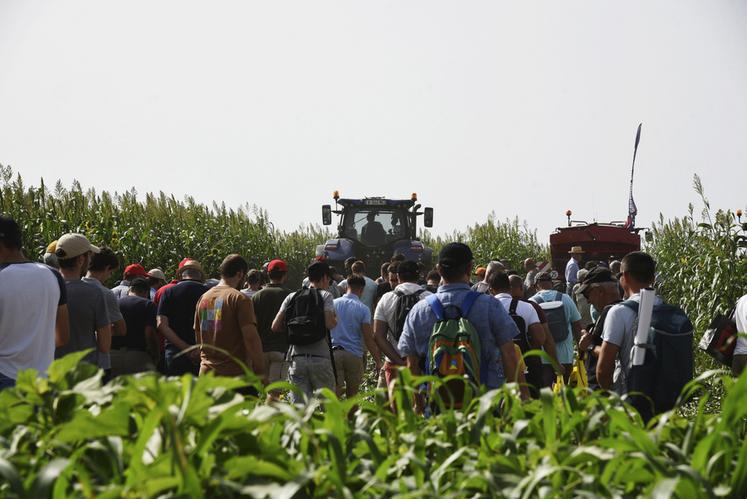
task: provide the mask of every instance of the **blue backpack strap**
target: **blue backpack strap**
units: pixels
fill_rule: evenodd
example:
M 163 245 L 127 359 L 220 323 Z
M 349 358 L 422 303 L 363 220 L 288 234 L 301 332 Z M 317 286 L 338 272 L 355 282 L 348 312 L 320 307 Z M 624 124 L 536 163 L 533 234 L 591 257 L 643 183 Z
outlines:
M 426 301 L 435 315 L 436 315 L 437 321 L 441 321 L 444 320 L 444 309 L 442 304 L 435 294 L 433 294 L 426 297 Z
M 555 301 L 559 301 L 562 302 L 562 293 L 556 290 Z
M 460 308 L 461 316 L 464 318 L 466 318 L 470 311 L 472 307 L 481 294 L 475 291 L 470 290 L 465 297 Z

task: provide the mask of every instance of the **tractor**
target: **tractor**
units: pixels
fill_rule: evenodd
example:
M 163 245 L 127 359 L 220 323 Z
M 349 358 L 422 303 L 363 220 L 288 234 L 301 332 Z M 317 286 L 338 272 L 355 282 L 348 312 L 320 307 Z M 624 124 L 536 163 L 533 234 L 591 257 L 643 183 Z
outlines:
M 424 226 L 430 228 L 433 224 L 433 209 L 429 207 L 420 212 L 421 205 L 417 203 L 417 196 L 414 192 L 409 199 L 389 199 L 382 197 L 366 197 L 361 199 L 341 198 L 337 190 L 332 194 L 336 206 L 322 205 L 322 217 L 323 225 L 332 225 L 332 213 L 340 216 L 337 238 L 328 240 L 316 248 L 316 256 L 325 260 L 342 272 L 345 259 L 353 257 L 364 262 L 370 275 L 376 274 L 383 263 L 389 261 L 396 254 L 403 254 L 405 259 L 423 263 L 427 267 L 431 267 L 433 250 L 425 246 L 417 237 L 417 218 L 422 215 Z

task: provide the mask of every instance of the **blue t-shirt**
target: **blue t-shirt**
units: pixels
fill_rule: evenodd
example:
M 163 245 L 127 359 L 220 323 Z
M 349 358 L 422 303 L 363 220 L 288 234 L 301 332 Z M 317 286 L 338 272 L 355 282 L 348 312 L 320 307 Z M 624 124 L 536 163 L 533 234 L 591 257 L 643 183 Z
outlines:
M 574 356 L 574 341 L 572 327 L 571 323 L 581 320 L 581 315 L 571 297 L 564 293 L 553 290 L 542 290 L 537 293 L 530 299 L 536 303 L 557 301 L 557 295 L 559 294 L 563 303 L 567 322 L 568 331 L 568 335 L 565 340 L 556 343 L 556 349 L 558 361 L 563 364 L 572 364 Z M 542 357 L 542 363 L 549 364 L 549 362 Z M 535 300 L 536 295 L 540 297 L 540 300 Z
M 503 376 L 503 367 L 498 347 L 512 340 L 519 332 L 516 325 L 499 301 L 488 295 L 480 295 L 470 310 L 467 318 L 479 335 L 481 342 L 481 382 L 490 389 L 501 387 Z M 426 357 L 430 336 L 437 319 L 430 306 L 424 299 L 413 306 L 406 319 L 403 331 L 398 343 L 398 349 L 403 356 L 411 356 Z M 447 312 L 450 305 L 459 307 L 470 290 L 470 285 L 462 282 L 440 286 L 436 294 Z
M 330 331 L 333 347 L 341 347 L 345 350 L 359 357 L 363 357 L 364 349 L 362 330 L 362 324 L 371 325 L 371 313 L 369 308 L 355 294 L 347 293 L 342 297 L 334 300 L 335 312 L 337 316 L 337 326 Z

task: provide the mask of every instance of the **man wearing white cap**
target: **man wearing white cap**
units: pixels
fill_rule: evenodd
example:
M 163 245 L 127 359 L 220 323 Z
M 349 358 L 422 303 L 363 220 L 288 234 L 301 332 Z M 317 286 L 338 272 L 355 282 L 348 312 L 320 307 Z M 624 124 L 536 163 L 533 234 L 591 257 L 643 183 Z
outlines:
M 167 280 L 165 275 L 163 271 L 159 268 L 155 268 L 148 271 L 148 281 L 151 287 L 150 292 L 150 300 L 153 301 L 155 297 L 156 292 L 162 287 L 166 284 Z
M 104 296 L 98 286 L 80 279 L 88 268 L 92 254 L 100 252 L 99 248 L 91 244 L 86 237 L 80 234 L 66 234 L 58 240 L 55 253 L 60 266 L 60 272 L 65 280 L 69 312 L 70 338 L 67 344 L 56 349 L 55 359 L 73 352 L 89 349 L 94 350 L 83 359 L 98 366 L 99 353 L 106 354 L 111 350 L 111 324 Z
M 584 252 L 581 246 L 572 246 L 571 250 L 568 252 L 571 256 L 566 265 L 565 272 L 566 288 L 567 294 L 572 296 L 572 291 L 574 286 L 578 280 L 577 274 L 579 270 L 579 266 Z

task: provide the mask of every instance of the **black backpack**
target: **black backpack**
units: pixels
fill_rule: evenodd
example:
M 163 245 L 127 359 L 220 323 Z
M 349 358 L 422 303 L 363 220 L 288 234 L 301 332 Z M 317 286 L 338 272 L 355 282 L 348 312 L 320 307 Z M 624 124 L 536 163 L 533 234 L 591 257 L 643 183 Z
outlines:
M 396 329 L 392 332 L 395 339 L 398 341 L 402 333 L 407 316 L 415 304 L 420 300 L 420 296 L 425 290 L 421 289 L 411 294 L 406 294 L 401 291 L 395 290 L 394 293 L 398 298 L 395 314 L 395 321 Z
M 682 389 L 693 377 L 693 325 L 687 316 L 679 307 L 666 304 L 654 305 L 648 340 L 642 347 L 646 348 L 644 363 L 639 366 L 632 366 L 627 378 L 627 391 L 630 395 L 632 405 L 638 410 L 644 421 L 648 421 L 652 416 L 673 409 Z M 621 304 L 638 314 L 638 302 L 627 300 Z M 631 351 L 631 365 L 633 356 Z
M 303 288 L 295 293 L 287 306 L 285 314 L 285 323 L 288 334 L 288 343 L 294 345 L 308 345 L 320 341 L 328 336 L 325 321 L 323 297 L 318 289 L 312 288 Z
M 517 298 L 512 298 L 508 311 L 510 316 L 516 324 L 519 331 L 519 334 L 514 338 L 514 342 L 521 348 L 522 353 L 525 353 L 531 349 L 531 346 L 528 339 L 527 328 L 525 321 L 516 311 L 519 301 Z

